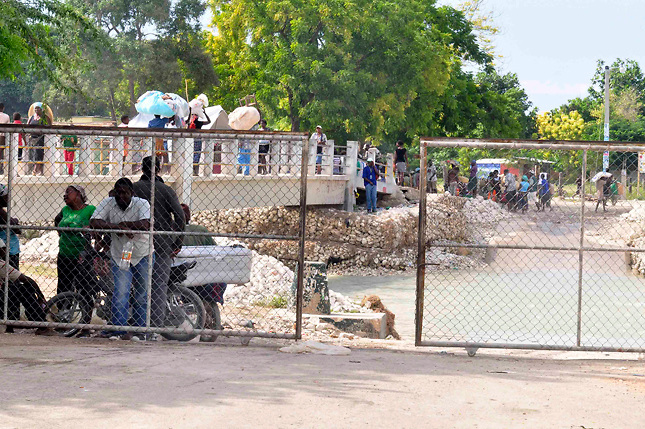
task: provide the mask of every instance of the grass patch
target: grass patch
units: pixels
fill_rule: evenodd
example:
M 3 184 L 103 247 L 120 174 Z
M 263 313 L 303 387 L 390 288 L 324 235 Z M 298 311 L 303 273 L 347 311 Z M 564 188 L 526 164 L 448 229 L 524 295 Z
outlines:
M 287 297 L 281 296 L 274 296 L 274 297 L 261 300 L 255 302 L 254 305 L 262 307 L 271 308 L 286 308 L 288 304 Z
M 56 266 L 49 264 L 40 264 L 20 263 L 20 271 L 26 275 L 30 277 L 41 276 L 39 277 L 57 278 L 57 270 Z

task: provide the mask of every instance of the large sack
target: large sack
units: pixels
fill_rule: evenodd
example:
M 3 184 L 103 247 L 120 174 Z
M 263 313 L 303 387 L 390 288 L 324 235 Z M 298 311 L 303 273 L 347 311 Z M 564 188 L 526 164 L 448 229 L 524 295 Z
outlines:
M 154 115 L 141 113 L 132 118 L 129 122 L 128 125 L 129 128 L 148 128 L 148 122 L 154 118 Z
M 170 97 L 170 100 L 165 100 L 166 104 L 170 106 L 177 117 L 183 118 L 187 117 L 189 112 L 189 105 L 187 101 L 179 95 L 172 93 L 166 93 L 166 95 Z
M 148 91 L 141 96 L 140 96 L 134 108 L 140 113 L 155 115 L 159 115 L 163 117 L 171 117 L 175 116 L 175 113 L 168 103 L 162 98 L 164 93 L 157 91 Z
M 204 106 L 202 101 L 197 99 L 193 99 L 189 104 L 190 109 L 191 113 L 196 115 L 201 119 L 199 120 L 204 120 L 206 119 L 204 113 Z
M 244 106 L 246 107 L 239 107 L 229 114 L 229 126 L 234 130 L 249 130 L 260 121 L 260 114 L 258 110 L 254 107 Z

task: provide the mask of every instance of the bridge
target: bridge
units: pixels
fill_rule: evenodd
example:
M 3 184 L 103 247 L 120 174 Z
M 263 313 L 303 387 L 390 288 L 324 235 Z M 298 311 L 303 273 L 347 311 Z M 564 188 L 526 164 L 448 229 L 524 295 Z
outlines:
M 119 177 L 128 177 L 135 182 L 140 176 L 140 164 L 143 157 L 152 154 L 154 146 L 160 159 L 167 155 L 167 166 L 162 166 L 161 177 L 176 191 L 181 202 L 187 203 L 194 210 L 221 209 L 266 206 L 298 206 L 300 201 L 301 170 L 305 167 L 307 174 L 306 205 L 342 207 L 351 212 L 355 204 L 355 189 L 364 189 L 361 176 L 364 163 L 358 156 L 358 142 L 351 141 L 341 147 L 330 140 L 320 155 L 316 153 L 315 144 L 303 133 L 217 131 L 213 130 L 139 129 L 76 126 L 30 127 L 23 125 L 0 125 L 0 135 L 5 135 L 4 152 L 0 180 L 10 184 L 12 189 L 12 215 L 24 221 L 52 221 L 63 205 L 62 196 L 67 186 L 73 183 L 85 186 L 90 202 L 96 204 L 104 198 Z M 378 183 L 378 193 L 385 194 L 396 192 L 392 157 L 388 154 L 386 163 L 377 165 L 383 174 Z M 44 136 L 42 161 L 36 160 L 33 143 L 29 136 L 38 133 Z M 302 154 L 306 144 L 309 158 L 303 163 Z M 266 155 L 260 153 L 261 145 L 270 148 Z M 35 165 L 42 165 L 42 176 L 36 172 Z M 76 144 L 71 146 L 74 140 L 65 136 L 76 136 Z M 24 138 L 23 146 L 19 142 L 19 134 Z M 201 141 L 201 150 L 195 143 Z M 167 150 L 159 148 L 164 143 Z

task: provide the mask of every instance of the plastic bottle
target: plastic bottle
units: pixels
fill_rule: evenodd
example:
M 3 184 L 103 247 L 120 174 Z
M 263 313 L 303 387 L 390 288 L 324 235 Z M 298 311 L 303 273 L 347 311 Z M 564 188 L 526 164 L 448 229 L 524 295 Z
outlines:
M 132 253 L 134 245 L 132 240 L 128 240 L 124 245 L 122 252 L 121 258 L 119 262 L 119 268 L 122 270 L 126 270 L 130 268 L 131 262 Z

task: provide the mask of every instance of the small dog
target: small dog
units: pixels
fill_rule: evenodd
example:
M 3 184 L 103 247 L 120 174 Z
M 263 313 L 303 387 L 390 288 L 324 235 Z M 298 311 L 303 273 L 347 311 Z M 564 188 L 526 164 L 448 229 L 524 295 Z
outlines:
M 386 326 L 388 335 L 392 335 L 395 339 L 400 340 L 400 336 L 394 327 L 395 319 L 395 314 L 390 311 L 385 307 L 380 298 L 376 295 L 368 295 L 370 296 L 365 296 L 361 302 L 361 306 L 366 307 L 372 311 L 386 314 Z

